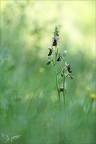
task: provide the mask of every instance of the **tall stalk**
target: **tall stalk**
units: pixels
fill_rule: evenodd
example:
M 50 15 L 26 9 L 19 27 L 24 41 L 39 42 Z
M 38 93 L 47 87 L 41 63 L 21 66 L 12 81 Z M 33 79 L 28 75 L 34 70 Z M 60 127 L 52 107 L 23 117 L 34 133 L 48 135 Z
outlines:
M 65 103 L 66 87 L 66 78 L 69 77 L 71 79 L 73 79 L 72 75 L 71 77 L 72 70 L 71 72 L 70 66 L 65 60 L 66 55 L 67 51 L 65 49 L 60 55 L 58 47 L 59 37 L 59 30 L 57 26 L 55 28 L 54 35 L 51 46 L 50 46 L 48 55 L 49 61 L 48 59 L 47 65 L 51 64 L 51 63 L 53 64 L 53 68 L 55 73 L 56 83 L 56 87 L 57 91 L 60 104 L 60 112 L 61 116 L 59 117 L 62 117 L 62 97 L 64 101 L 64 106 L 65 108 Z M 62 132 L 61 130 L 62 126 L 61 121 L 60 124 L 60 140 L 62 143 Z M 63 67 L 60 69 L 58 67 L 60 65 Z M 63 61 L 62 66 L 61 64 L 63 58 Z
M 66 55 L 67 51 L 65 50 L 60 54 L 58 49 L 59 35 L 59 30 L 57 26 L 55 28 L 54 35 L 51 46 L 50 46 L 48 55 L 49 61 L 48 59 L 47 65 L 51 64 L 52 63 L 53 63 L 54 73 L 55 71 L 56 83 L 56 88 L 58 93 L 59 101 L 60 99 L 61 91 L 63 94 L 64 104 L 65 106 L 65 96 L 66 92 L 65 94 L 66 90 L 66 78 L 69 77 L 71 79 L 73 79 L 72 75 L 71 77 L 72 70 L 71 72 L 70 66 L 65 60 Z M 63 62 L 61 70 L 58 70 L 58 65 L 60 65 L 60 60 L 61 62 L 63 58 Z M 60 78 L 61 77 L 62 79 L 62 84 L 59 83 L 61 83 Z M 59 75 L 60 73 L 60 77 Z

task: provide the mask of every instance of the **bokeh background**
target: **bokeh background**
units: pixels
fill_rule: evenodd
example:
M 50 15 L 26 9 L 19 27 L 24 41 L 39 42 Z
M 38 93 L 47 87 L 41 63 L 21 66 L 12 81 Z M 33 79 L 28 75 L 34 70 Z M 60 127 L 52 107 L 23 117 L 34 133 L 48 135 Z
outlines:
M 0 139 L 1 143 L 32 144 L 66 144 L 64 143 L 73 144 L 77 143 L 84 144 L 95 144 L 96 124 L 96 78 L 95 74 L 96 68 L 95 61 L 96 63 L 96 55 L 95 51 L 96 45 L 96 0 L 87 0 L 83 1 L 79 0 L 62 1 L 56 0 L 57 1 L 29 0 L 1 0 L 0 3 L 0 130 Z M 52 65 L 47 66 L 46 64 L 48 60 L 48 48 L 52 42 L 53 34 L 56 25 L 58 26 L 60 31 L 60 37 L 59 46 L 60 52 L 67 50 L 67 55 L 66 59 L 70 64 L 73 72 L 74 80 L 67 79 L 67 83 L 66 106 L 66 111 L 62 111 L 62 116 L 60 112 L 58 96 L 56 90 L 54 71 L 53 70 Z M 60 123 L 62 123 L 62 132 L 60 137 Z M 11 138 L 20 135 L 17 139 L 16 137 L 11 140 Z

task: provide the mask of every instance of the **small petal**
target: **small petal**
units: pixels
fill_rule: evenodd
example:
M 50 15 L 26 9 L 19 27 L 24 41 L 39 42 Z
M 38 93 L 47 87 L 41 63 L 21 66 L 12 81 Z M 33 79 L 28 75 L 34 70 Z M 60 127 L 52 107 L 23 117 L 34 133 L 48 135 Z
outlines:
M 52 45 L 55 46 L 57 45 L 57 43 L 56 39 L 54 40 Z

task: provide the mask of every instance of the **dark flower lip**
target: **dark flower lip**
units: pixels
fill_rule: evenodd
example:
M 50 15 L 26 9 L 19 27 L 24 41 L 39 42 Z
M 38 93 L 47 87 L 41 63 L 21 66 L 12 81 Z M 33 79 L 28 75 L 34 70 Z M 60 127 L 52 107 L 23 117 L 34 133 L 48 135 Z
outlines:
M 69 73 L 68 76 L 70 79 L 74 79 L 73 78 Z
M 57 59 L 57 61 L 61 61 L 62 57 L 62 55 L 60 53 Z
M 59 38 L 58 37 L 54 37 L 53 40 L 52 46 L 53 44 L 53 46 L 57 46 L 57 44 L 59 40 Z
M 57 44 L 57 40 L 55 38 L 53 41 L 53 44 L 51 45 L 56 46 Z
M 53 51 L 53 47 L 48 49 L 50 50 L 49 51 L 48 56 L 51 56 Z
M 52 60 L 49 56 L 49 59 L 47 63 L 48 66 L 52 61 Z
M 65 76 L 63 75 L 65 74 L 61 73 L 61 77 Z
M 70 64 L 66 64 L 68 63 L 65 64 L 67 69 L 69 73 L 72 73 L 72 71 L 70 67 Z
M 60 92 L 63 92 L 64 91 L 64 87 L 60 87 Z
M 72 73 L 72 69 L 71 71 L 69 67 L 68 70 L 69 71 L 67 72 Z
M 51 60 L 47 62 L 47 64 L 48 66 L 51 62 Z
M 59 36 L 58 32 L 56 35 Z

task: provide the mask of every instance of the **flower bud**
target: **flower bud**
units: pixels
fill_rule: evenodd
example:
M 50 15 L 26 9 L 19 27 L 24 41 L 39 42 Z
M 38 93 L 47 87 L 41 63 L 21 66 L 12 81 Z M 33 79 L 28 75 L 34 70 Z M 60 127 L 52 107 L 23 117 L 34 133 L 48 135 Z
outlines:
M 67 55 L 67 51 L 65 49 L 62 55 L 65 56 Z

